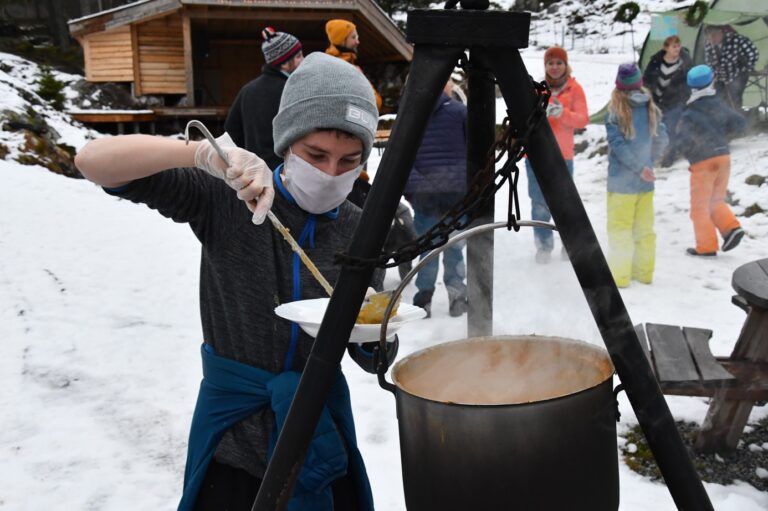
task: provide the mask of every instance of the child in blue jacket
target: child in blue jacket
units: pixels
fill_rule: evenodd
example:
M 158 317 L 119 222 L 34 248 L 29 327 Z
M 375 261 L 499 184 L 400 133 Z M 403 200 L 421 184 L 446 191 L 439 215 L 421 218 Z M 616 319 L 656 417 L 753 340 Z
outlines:
M 694 256 L 715 256 L 719 247 L 726 252 L 736 247 L 745 234 L 739 222 L 725 200 L 730 173 L 731 162 L 728 144 L 729 138 L 745 129 L 746 122 L 743 116 L 730 108 L 725 103 L 716 93 L 713 70 L 707 65 L 698 65 L 688 72 L 687 81 L 692 93 L 679 123 L 681 134 L 678 144 L 690 164 L 690 216 L 693 223 L 696 245 L 687 249 L 687 254 Z M 718 247 L 718 230 L 723 238 L 722 246 Z
M 643 87 L 642 74 L 635 63 L 620 65 L 605 122 L 609 147 L 609 160 L 607 190 L 607 226 L 609 241 L 609 265 L 618 287 L 628 287 L 632 279 L 649 285 L 652 281 L 655 265 L 655 243 L 653 199 L 655 175 L 653 165 L 660 157 L 668 142 L 666 130 L 661 120 L 661 113 L 654 103 L 648 90 Z

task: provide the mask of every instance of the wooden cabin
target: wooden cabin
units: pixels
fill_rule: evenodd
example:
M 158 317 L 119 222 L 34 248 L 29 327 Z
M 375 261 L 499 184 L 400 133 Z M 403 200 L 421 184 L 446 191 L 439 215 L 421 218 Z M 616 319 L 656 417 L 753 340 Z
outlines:
M 260 32 L 266 25 L 293 34 L 302 42 L 305 54 L 328 47 L 324 27 L 327 20 L 335 18 L 348 19 L 357 26 L 361 42 L 358 62 L 373 80 L 402 70 L 412 56 L 412 48 L 396 25 L 373 0 L 140 0 L 133 3 L 69 21 L 70 34 L 83 46 L 86 80 L 93 82 L 127 82 L 136 97 L 150 95 L 163 97 L 168 115 L 181 108 L 226 112 L 240 88 L 258 75 L 264 62 L 261 47 Z

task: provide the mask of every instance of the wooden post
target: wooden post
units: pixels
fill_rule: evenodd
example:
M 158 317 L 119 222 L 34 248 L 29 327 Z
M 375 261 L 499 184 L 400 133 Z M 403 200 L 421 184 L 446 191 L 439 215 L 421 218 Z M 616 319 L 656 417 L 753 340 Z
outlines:
M 140 60 L 140 52 L 137 31 L 137 25 L 131 23 L 130 31 L 133 72 L 133 85 L 134 83 L 133 91 L 135 98 L 142 95 L 141 83 Z
M 194 65 L 192 44 L 191 23 L 189 13 L 185 10 L 182 16 L 183 46 L 184 48 L 184 62 L 186 81 L 186 85 L 187 105 L 191 107 L 195 107 L 194 86 Z
M 701 452 L 727 452 L 735 449 L 754 405 L 752 401 L 726 399 L 726 389 L 721 389 L 716 392 L 712 400 L 696 441 L 695 448 Z M 768 310 L 752 305 L 730 359 L 757 362 L 768 362 Z

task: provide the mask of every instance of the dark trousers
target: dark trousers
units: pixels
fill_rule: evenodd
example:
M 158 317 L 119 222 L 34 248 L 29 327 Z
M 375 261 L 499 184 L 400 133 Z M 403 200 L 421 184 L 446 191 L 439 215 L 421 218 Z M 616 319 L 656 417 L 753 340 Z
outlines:
M 680 148 L 676 146 L 677 132 L 677 125 L 681 116 L 684 111 L 684 105 L 680 105 L 663 112 L 662 122 L 666 126 L 669 143 L 660 164 L 663 167 L 671 166 L 675 161 L 680 150 Z
M 255 477 L 243 470 L 211 460 L 206 475 L 196 500 L 195 511 L 250 511 L 252 507 L 262 480 Z M 334 511 L 354 511 L 358 510 L 356 491 L 354 483 L 348 474 L 332 484 L 334 503 Z
M 724 99 L 729 106 L 736 111 L 741 112 L 743 101 L 743 96 L 749 76 L 747 72 L 744 72 L 734 77 L 732 81 L 723 85 L 720 91 Z

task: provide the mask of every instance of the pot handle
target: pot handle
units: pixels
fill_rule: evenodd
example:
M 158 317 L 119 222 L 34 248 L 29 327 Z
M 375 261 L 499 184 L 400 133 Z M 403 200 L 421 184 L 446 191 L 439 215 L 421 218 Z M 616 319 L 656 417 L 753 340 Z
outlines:
M 386 340 L 389 318 L 395 303 L 397 303 L 403 291 L 412 278 L 427 264 L 448 248 L 475 235 L 501 228 L 510 229 L 508 222 L 497 222 L 479 225 L 463 231 L 451 238 L 443 245 L 434 249 L 416 264 L 401 281 L 398 287 L 393 291 L 392 296 L 385 310 L 380 332 L 380 338 L 377 346 L 373 349 L 374 364 L 380 387 L 395 394 L 396 386 L 386 380 L 385 375 L 391 363 L 387 358 Z M 554 224 L 540 221 L 517 221 L 518 226 L 545 228 L 552 230 L 557 230 Z

